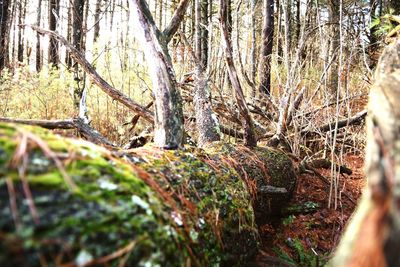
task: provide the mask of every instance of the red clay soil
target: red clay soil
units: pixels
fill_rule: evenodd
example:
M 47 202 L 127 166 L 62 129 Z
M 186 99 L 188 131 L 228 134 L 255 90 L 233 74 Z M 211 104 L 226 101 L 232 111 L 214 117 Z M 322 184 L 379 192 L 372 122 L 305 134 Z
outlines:
M 336 210 L 334 207 L 328 208 L 329 190 L 329 186 L 316 176 L 312 174 L 303 174 L 299 177 L 297 189 L 290 203 L 296 205 L 303 203 L 317 203 L 320 208 L 308 214 L 285 215 L 284 218 L 272 223 L 260 226 L 261 243 L 262 243 L 260 252 L 254 262 L 248 265 L 251 266 L 322 266 L 326 263 L 335 247 L 336 247 L 347 222 L 355 208 L 355 204 L 342 194 L 338 199 Z M 345 158 L 345 165 L 353 171 L 352 175 L 340 175 L 340 188 L 356 202 L 359 198 L 365 183 L 363 168 L 363 158 L 359 155 L 347 155 Z M 318 169 L 318 172 L 329 179 L 330 175 L 330 170 Z M 275 262 L 275 257 L 281 258 L 285 258 L 293 265 L 289 265 L 279 261 Z

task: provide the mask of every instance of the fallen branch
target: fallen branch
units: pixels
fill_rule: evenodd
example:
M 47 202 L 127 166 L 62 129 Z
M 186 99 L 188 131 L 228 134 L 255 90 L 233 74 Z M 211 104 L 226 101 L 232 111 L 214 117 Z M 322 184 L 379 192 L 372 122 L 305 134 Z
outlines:
M 315 131 L 311 131 L 308 126 L 302 130 L 301 129 L 301 134 L 305 135 L 308 134 L 319 132 L 328 132 L 333 130 L 336 128 L 338 129 L 346 127 L 352 125 L 360 125 L 364 120 L 367 114 L 367 110 L 364 110 L 360 112 L 351 117 L 341 120 L 340 119 L 337 123 L 337 127 L 334 126 L 336 126 L 336 122 L 332 122 L 324 125 L 320 127 Z
M 65 129 L 63 130 L 71 129 L 75 129 L 79 131 L 87 140 L 93 143 L 98 144 L 114 147 L 117 146 L 103 136 L 97 131 L 88 124 L 84 123 L 82 119 L 78 118 L 73 119 L 57 120 L 42 120 L 24 119 L 2 118 L 0 116 L 0 122 L 14 123 L 38 126 L 48 129 L 54 130 L 55 129 Z

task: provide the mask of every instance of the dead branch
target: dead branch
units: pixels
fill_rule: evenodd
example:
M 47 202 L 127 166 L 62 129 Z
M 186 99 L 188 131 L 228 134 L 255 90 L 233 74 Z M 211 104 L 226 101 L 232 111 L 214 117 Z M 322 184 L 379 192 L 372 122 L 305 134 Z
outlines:
M 337 123 L 337 129 L 343 128 L 352 125 L 357 125 L 361 124 L 364 120 L 367 114 L 367 110 L 362 110 L 364 111 L 359 112 L 353 116 L 339 121 Z M 319 132 L 328 132 L 334 130 L 336 125 L 336 122 L 332 122 L 318 128 L 318 130 L 316 131 L 310 131 L 309 127 L 308 125 L 305 129 L 301 130 L 301 134 L 305 135 L 308 134 Z
M 172 38 L 178 29 L 182 20 L 183 20 L 185 14 L 188 6 L 191 1 L 189 0 L 181 0 L 171 19 L 171 20 L 167 27 L 164 29 L 163 33 L 164 37 L 165 35 L 166 43 L 169 43 Z

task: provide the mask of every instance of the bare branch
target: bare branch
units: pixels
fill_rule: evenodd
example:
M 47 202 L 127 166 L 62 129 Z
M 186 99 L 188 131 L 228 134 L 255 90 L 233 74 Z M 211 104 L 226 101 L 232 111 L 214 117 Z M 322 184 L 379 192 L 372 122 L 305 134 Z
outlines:
M 176 10 L 175 11 L 171 20 L 167 27 L 164 29 L 163 34 L 167 43 L 169 43 L 172 38 L 178 29 L 180 24 L 182 21 L 186 12 L 188 6 L 191 1 L 192 0 L 181 0 Z
M 22 119 L 4 118 L 0 117 L 0 122 L 14 123 L 30 125 L 39 126 L 48 129 L 76 129 L 89 141 L 93 143 L 98 144 L 114 147 L 116 146 L 97 131 L 87 124 L 80 118 L 73 119 L 59 120 L 44 120 Z

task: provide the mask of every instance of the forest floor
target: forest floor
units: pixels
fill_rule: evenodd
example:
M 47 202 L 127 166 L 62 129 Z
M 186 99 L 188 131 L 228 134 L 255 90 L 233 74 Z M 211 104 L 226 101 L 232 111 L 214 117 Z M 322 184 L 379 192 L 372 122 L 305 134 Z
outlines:
M 362 155 L 347 154 L 344 159 L 345 165 L 353 171 L 352 175 L 341 174 L 339 190 L 343 190 L 353 201 L 342 194 L 337 200 L 337 208 L 328 208 L 328 203 L 330 186 L 323 182 L 318 176 L 311 174 L 303 174 L 298 177 L 298 184 L 295 194 L 289 204 L 299 205 L 319 206 L 319 208 L 307 214 L 289 215 L 279 220 L 260 226 L 260 232 L 262 245 L 260 251 L 255 260 L 250 266 L 323 266 L 326 262 L 339 241 L 347 222 L 354 210 L 357 202 L 360 196 L 365 183 L 363 167 L 364 160 Z M 271 262 L 272 257 L 277 257 L 285 260 L 292 265 Z M 322 169 L 317 170 L 323 177 L 330 177 L 330 170 Z

